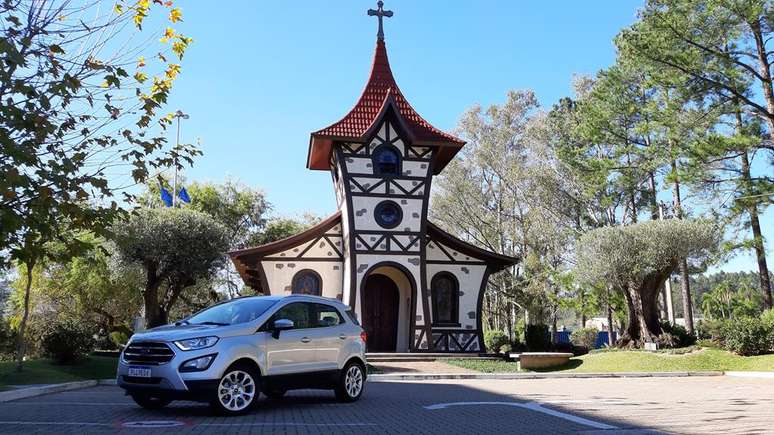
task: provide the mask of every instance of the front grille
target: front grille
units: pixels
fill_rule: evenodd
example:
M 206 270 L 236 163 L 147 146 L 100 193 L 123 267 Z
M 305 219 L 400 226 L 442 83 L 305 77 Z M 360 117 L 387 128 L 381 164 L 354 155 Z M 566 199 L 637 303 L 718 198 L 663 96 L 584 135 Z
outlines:
M 131 383 L 140 384 L 144 384 L 153 385 L 161 383 L 162 377 L 155 377 L 147 378 L 128 376 L 124 375 L 123 378 L 124 382 Z
M 129 363 L 157 365 L 169 362 L 174 356 L 174 352 L 167 344 L 159 342 L 134 342 L 125 348 L 123 355 L 124 360 Z

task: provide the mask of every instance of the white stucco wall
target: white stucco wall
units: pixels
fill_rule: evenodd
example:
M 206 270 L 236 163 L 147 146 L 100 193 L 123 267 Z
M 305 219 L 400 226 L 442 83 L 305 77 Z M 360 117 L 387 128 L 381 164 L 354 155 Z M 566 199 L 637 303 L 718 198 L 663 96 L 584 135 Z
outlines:
M 460 294 L 459 305 L 459 318 L 460 328 L 465 329 L 475 329 L 477 325 L 477 308 L 479 293 L 486 269 L 486 265 L 461 265 L 439 264 L 428 263 L 426 267 L 427 273 L 427 282 L 430 287 L 432 278 L 438 273 L 445 271 L 454 275 L 458 281 Z
M 343 284 L 343 262 L 329 261 L 304 261 L 296 259 L 290 259 L 287 261 L 261 261 L 269 286 L 272 295 L 285 295 L 293 293 L 291 287 L 293 276 L 300 271 L 306 269 L 311 269 L 318 273 L 322 279 L 322 296 L 332 298 L 337 298 L 342 294 Z

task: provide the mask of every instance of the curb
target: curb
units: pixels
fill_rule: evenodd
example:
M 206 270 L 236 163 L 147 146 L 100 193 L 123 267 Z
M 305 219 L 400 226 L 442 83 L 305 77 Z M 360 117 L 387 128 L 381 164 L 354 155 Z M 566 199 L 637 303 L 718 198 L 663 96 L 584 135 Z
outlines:
M 0 392 L 0 403 L 48 394 L 85 388 L 92 387 L 98 385 L 98 380 L 86 380 L 84 381 L 79 381 L 57 384 L 19 389 L 15 390 Z
M 55 393 L 75 390 L 92 387 L 100 385 L 116 385 L 116 379 L 103 379 L 99 380 L 86 380 L 32 387 L 0 392 L 0 403 L 28 398 Z
M 699 372 L 633 372 L 611 373 L 517 373 L 460 373 L 438 374 L 372 374 L 367 377 L 369 381 L 378 382 L 390 381 L 445 380 L 478 379 L 512 380 L 529 379 L 554 379 L 577 378 L 663 378 L 724 376 L 724 371 L 703 371 Z M 774 372 L 770 376 L 774 379 Z

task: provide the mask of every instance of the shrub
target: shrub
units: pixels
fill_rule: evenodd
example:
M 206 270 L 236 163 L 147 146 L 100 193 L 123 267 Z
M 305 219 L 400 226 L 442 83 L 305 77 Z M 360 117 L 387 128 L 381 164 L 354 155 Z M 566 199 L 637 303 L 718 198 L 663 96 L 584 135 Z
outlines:
M 666 347 L 686 347 L 694 345 L 696 342 L 696 336 L 687 332 L 685 327 L 675 324 L 674 325 L 668 322 L 662 322 L 661 327 L 663 332 L 658 343 Z
M 525 339 L 527 348 L 531 351 L 545 351 L 551 349 L 551 342 L 548 327 L 547 325 L 527 325 L 525 331 Z
M 774 309 L 768 309 L 763 312 L 760 317 L 764 324 L 768 325 L 770 328 L 774 329 Z
M 766 323 L 761 318 L 753 317 L 747 317 L 745 318 L 733 319 L 725 323 L 723 329 L 723 344 L 726 349 L 744 356 L 759 355 L 774 350 L 774 331 L 772 327 Z
M 499 348 L 499 352 L 502 354 L 507 354 L 511 352 L 512 352 L 512 348 L 511 344 L 504 344 Z
M 484 337 L 485 347 L 488 352 L 498 352 L 504 344 L 510 344 L 508 336 L 504 332 L 496 330 L 485 331 Z
M 124 332 L 120 331 L 114 331 L 109 334 L 112 343 L 119 347 L 123 347 L 127 343 L 129 339 L 129 335 Z
M 572 343 L 576 346 L 582 347 L 588 349 L 593 349 L 595 346 L 597 338 L 599 331 L 595 328 L 581 328 L 572 332 L 570 337 Z
M 42 337 L 42 345 L 44 352 L 56 362 L 60 364 L 71 364 L 77 362 L 88 354 L 94 347 L 94 340 L 91 332 L 87 326 L 80 322 L 69 320 L 65 320 L 52 324 Z
M 699 339 L 711 340 L 717 343 L 721 343 L 723 338 L 723 330 L 726 320 L 722 319 L 705 319 L 698 322 L 696 326 L 696 334 Z

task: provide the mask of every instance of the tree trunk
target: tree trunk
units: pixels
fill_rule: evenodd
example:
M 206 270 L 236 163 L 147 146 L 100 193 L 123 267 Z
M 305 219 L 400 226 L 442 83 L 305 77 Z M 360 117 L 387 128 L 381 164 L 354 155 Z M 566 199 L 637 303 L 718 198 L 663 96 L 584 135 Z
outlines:
M 760 289 L 763 295 L 763 303 L 764 309 L 772 309 L 772 295 L 770 279 L 767 264 L 765 248 L 760 223 L 757 204 L 756 200 L 750 198 L 748 209 L 753 237 L 753 241 L 759 272 Z M 753 195 L 750 164 L 747 152 L 742 152 L 742 176 L 744 181 L 746 195 Z
M 145 311 L 145 318 L 146 328 L 152 328 L 163 325 L 167 323 L 166 315 L 159 301 L 158 294 L 158 290 L 163 280 L 156 275 L 156 268 L 150 265 L 146 265 L 147 275 L 146 285 L 143 292 L 143 296 Z
M 769 62 L 769 54 L 766 45 L 766 41 L 763 35 L 763 27 L 761 23 L 762 17 L 749 23 L 751 31 L 753 35 L 756 46 L 756 50 L 761 87 L 762 94 L 766 103 L 767 112 L 765 118 L 769 127 L 769 138 L 774 141 L 774 86 L 772 82 L 771 72 Z
M 629 318 L 629 323 L 625 332 L 618 342 L 620 347 L 643 347 L 646 342 L 655 342 L 662 332 L 659 320 L 657 303 L 659 290 L 674 268 L 649 276 L 642 283 L 630 282 L 623 291 L 626 301 Z
M 679 264 L 684 314 L 685 325 L 686 329 L 690 334 L 694 334 L 694 327 L 689 277 L 687 261 L 684 257 Z M 677 162 L 672 159 L 672 171 L 675 177 L 673 188 L 675 215 L 677 219 L 683 219 L 682 205 L 681 200 L 680 181 L 677 175 Z
M 683 304 L 685 326 L 688 333 L 693 334 L 694 332 L 694 325 L 692 307 L 692 302 L 690 290 L 690 284 L 689 280 L 688 267 L 686 259 L 681 259 L 679 266 L 681 278 L 681 289 Z
M 615 341 L 613 338 L 613 311 L 610 303 L 608 299 L 607 308 L 608 333 L 608 346 L 613 348 Z
M 33 276 L 33 272 L 35 265 L 34 261 L 26 262 L 26 280 L 24 298 L 23 315 L 20 323 L 17 341 L 16 368 L 17 371 L 22 371 L 24 357 L 26 349 L 26 342 L 25 337 L 27 324 L 29 315 L 30 295 Z

